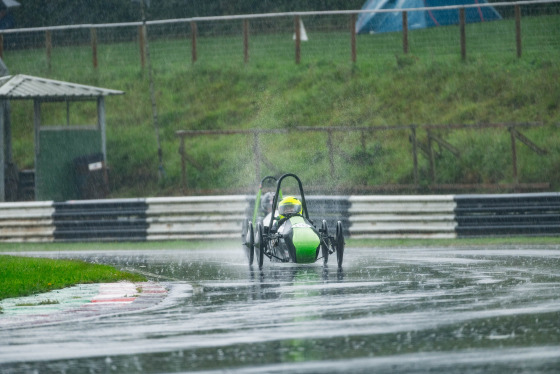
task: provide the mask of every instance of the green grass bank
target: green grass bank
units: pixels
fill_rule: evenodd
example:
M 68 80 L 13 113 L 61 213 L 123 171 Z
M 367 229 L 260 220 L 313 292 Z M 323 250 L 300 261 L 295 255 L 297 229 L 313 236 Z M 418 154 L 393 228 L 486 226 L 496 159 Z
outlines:
M 143 276 L 116 270 L 113 266 L 86 263 L 82 261 L 72 260 L 54 260 L 50 259 L 1 255 L 0 260 L 0 266 L 2 270 L 0 274 L 0 300 L 7 298 L 25 296 L 54 290 L 72 286 L 76 284 L 114 282 L 123 280 L 134 281 L 146 281 Z
M 349 62 L 347 33 L 310 34 L 310 42 L 302 47 L 302 62 L 297 66 L 293 60 L 293 43 L 290 36 L 252 37 L 251 61 L 245 65 L 239 50 L 231 48 L 240 40 L 226 37 L 201 38 L 199 42 L 199 60 L 193 65 L 183 40 L 155 40 L 150 44 L 165 173 L 163 180 L 158 179 L 157 144 L 153 125 L 147 72 L 140 69 L 137 48 L 134 42 L 100 45 L 100 67 L 95 71 L 91 66 L 90 46 L 58 47 L 53 50 L 51 70 L 47 69 L 44 50 L 5 51 L 5 61 L 12 74 L 21 73 L 123 90 L 126 95 L 107 99 L 108 159 L 113 197 L 182 195 L 178 130 L 268 129 L 323 126 L 348 128 L 421 124 L 539 123 L 545 126 L 520 131 L 548 153 L 541 157 L 522 144 L 517 147 L 519 179 L 522 183 L 550 182 L 552 191 L 560 189 L 560 79 L 559 50 L 555 47 L 560 27 L 559 16 L 523 19 L 524 30 L 537 30 L 524 36 L 525 51 L 521 59 L 516 58 L 514 47 L 500 47 L 512 43 L 513 20 L 468 26 L 469 43 L 468 58 L 462 62 L 457 44 L 456 26 L 449 35 L 438 28 L 411 33 L 411 52 L 407 56 L 402 53 L 400 34 L 358 36 L 358 62 Z M 335 146 L 332 176 L 325 134 L 294 132 L 286 134 L 260 136 L 261 153 L 267 158 L 261 165 L 261 175 L 293 172 L 300 175 L 305 185 L 324 186 L 332 190 L 339 186 L 375 186 L 387 184 L 413 184 L 414 174 L 408 131 L 383 131 L 363 136 L 360 132 L 334 133 L 332 141 Z M 437 184 L 507 184 L 513 182 L 510 133 L 503 129 L 472 130 L 441 130 L 435 134 L 460 150 L 459 158 L 442 148 L 436 150 Z M 256 176 L 252 135 L 200 137 L 186 140 L 186 150 L 191 160 L 187 168 L 188 185 L 196 191 L 253 189 Z M 20 169 L 33 168 L 33 107 L 31 102 L 13 102 L 12 115 L 15 161 Z M 45 107 L 43 115 L 47 124 L 66 122 L 65 103 Z M 72 122 L 89 124 L 96 114 L 94 105 L 83 105 L 72 112 Z M 419 153 L 419 185 L 431 184 L 428 158 Z M 427 133 L 418 131 L 418 140 L 427 143 Z M 488 47 L 478 48 L 481 41 Z

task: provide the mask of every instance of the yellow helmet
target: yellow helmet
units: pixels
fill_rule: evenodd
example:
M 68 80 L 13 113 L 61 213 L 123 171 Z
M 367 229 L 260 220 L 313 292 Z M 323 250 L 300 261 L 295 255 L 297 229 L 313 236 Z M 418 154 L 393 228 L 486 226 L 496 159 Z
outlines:
M 283 198 L 278 205 L 278 211 L 280 218 L 285 218 L 286 215 L 302 214 L 302 204 L 299 200 L 292 196 L 288 196 Z

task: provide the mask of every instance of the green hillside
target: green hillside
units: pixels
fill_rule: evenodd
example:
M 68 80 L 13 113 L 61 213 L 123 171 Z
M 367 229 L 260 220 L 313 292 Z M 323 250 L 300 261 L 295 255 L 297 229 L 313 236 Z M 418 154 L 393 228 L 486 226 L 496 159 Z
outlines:
M 348 33 L 310 34 L 311 43 L 302 46 L 302 62 L 297 66 L 293 60 L 293 43 L 290 37 L 270 35 L 265 38 L 253 37 L 250 62 L 244 65 L 242 53 L 230 46 L 239 44 L 240 38 L 201 38 L 198 61 L 192 65 L 188 48 L 182 40 L 153 40 L 151 49 L 164 162 L 165 178 L 158 181 L 157 147 L 153 125 L 147 72 L 140 70 L 137 47 L 133 42 L 100 46 L 100 67 L 93 71 L 89 46 L 54 48 L 51 71 L 47 69 L 44 50 L 5 51 L 5 61 L 12 74 L 23 73 L 123 90 L 127 95 L 107 98 L 108 152 L 113 197 L 132 197 L 182 194 L 178 130 L 237 129 L 292 129 L 296 127 L 361 127 L 436 124 L 515 123 L 540 122 L 545 126 L 520 131 L 549 154 L 540 156 L 518 142 L 519 181 L 523 183 L 550 182 L 554 191 L 560 188 L 560 80 L 559 51 L 555 45 L 560 27 L 558 17 L 541 17 L 534 21 L 533 29 L 546 22 L 552 34 L 528 36 L 523 43 L 534 47 L 525 50 L 522 59 L 515 58 L 515 46 L 500 47 L 505 34 L 491 32 L 497 27 L 510 28 L 512 21 L 491 25 L 468 25 L 470 35 L 485 35 L 486 47 L 477 50 L 477 43 L 471 42 L 467 60 L 462 62 L 457 47 L 446 52 L 427 45 L 435 37 L 442 44 L 441 30 L 426 30 L 412 35 L 410 55 L 402 55 L 401 35 L 358 36 L 358 63 L 352 64 L 349 57 Z M 326 146 L 327 136 L 323 133 L 299 132 L 260 136 L 260 149 L 266 160 L 261 165 L 261 174 L 291 172 L 300 174 L 305 184 L 324 187 L 398 185 L 414 183 L 409 131 L 372 132 L 362 141 L 360 132 L 340 132 L 333 135 L 335 150 L 333 179 Z M 438 131 L 437 135 L 461 151 L 460 158 L 436 147 L 437 184 L 505 184 L 513 182 L 510 133 L 505 129 Z M 186 151 L 198 165 L 187 164 L 188 186 L 200 192 L 208 190 L 239 191 L 254 187 L 253 139 L 251 135 L 200 137 L 186 140 Z M 32 103 L 14 102 L 12 115 L 15 159 L 20 169 L 33 167 Z M 419 153 L 419 184 L 430 185 L 429 163 L 425 156 Z M 86 105 L 75 114 L 78 124 L 95 115 L 95 107 Z M 65 105 L 45 112 L 46 118 L 64 118 Z M 426 131 L 418 130 L 418 140 L 426 142 Z M 528 19 L 523 26 L 532 29 Z M 274 52 L 263 46 L 274 45 Z

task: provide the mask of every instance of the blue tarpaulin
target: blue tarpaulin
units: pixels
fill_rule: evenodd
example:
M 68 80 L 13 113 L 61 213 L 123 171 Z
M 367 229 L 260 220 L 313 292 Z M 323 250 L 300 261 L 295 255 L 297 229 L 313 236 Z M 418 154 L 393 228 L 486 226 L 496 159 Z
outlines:
M 487 0 L 372 0 L 367 0 L 361 10 L 376 10 L 409 9 L 465 5 L 487 4 Z M 356 24 L 356 33 L 377 33 L 398 31 L 402 31 L 402 12 L 401 11 L 389 12 L 361 13 L 358 18 Z M 412 30 L 436 26 L 450 25 L 459 23 L 459 9 L 426 9 L 428 10 L 409 11 L 407 15 L 408 19 L 408 29 Z M 502 19 L 499 13 L 491 6 L 476 6 L 465 8 L 465 19 L 466 23 L 483 22 Z

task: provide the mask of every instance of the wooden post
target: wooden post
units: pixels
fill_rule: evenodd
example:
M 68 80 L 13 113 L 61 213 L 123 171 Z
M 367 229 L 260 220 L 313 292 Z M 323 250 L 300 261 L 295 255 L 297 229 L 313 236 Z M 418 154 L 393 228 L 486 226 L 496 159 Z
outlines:
M 92 53 L 93 65 L 94 69 L 97 69 L 98 65 L 97 43 L 97 31 L 95 28 L 91 28 L 90 31 L 91 37 Z
M 465 8 L 459 8 L 460 33 L 461 55 L 462 60 L 466 60 L 466 41 L 465 20 Z
M 244 62 L 246 65 L 249 61 L 249 21 L 244 19 L 243 24 L 243 38 L 244 58 Z
M 191 22 L 191 45 L 192 63 L 195 63 L 197 60 L 197 26 L 196 22 Z
M 417 126 L 412 125 L 411 128 L 411 137 L 413 161 L 413 171 L 414 183 L 417 187 L 418 183 L 418 167 L 417 148 L 416 127 Z
M 187 194 L 188 189 L 187 182 L 186 170 L 185 149 L 185 136 L 183 135 L 180 140 L 180 144 L 179 153 L 181 156 L 181 182 L 183 190 L 183 194 Z
M 512 158 L 513 176 L 513 181 L 516 185 L 519 183 L 517 165 L 517 158 L 516 145 L 515 132 L 515 128 L 511 126 L 508 130 L 510 131 L 511 139 Z
M 50 30 L 47 30 L 45 34 L 46 52 L 47 63 L 47 67 L 50 71 L 51 67 L 51 63 L 52 47 L 52 35 Z
M 139 42 L 140 58 L 141 65 L 142 71 L 145 67 L 146 62 L 145 47 L 145 35 L 146 35 L 144 26 L 142 25 L 143 26 L 139 26 L 138 31 Z
M 106 145 L 107 141 L 106 130 L 106 117 L 105 100 L 103 96 L 99 96 L 97 100 L 98 125 L 98 129 L 101 134 L 101 143 L 104 163 L 107 165 L 107 149 Z
M 520 7 L 519 5 L 515 5 L 515 15 L 516 35 L 516 39 L 517 57 L 521 59 L 522 53 L 522 48 L 521 27 L 521 14 Z
M 436 180 L 435 161 L 434 153 L 432 145 L 432 139 L 431 134 L 428 130 L 428 148 L 429 154 L 430 172 L 431 180 L 432 184 L 434 184 Z
M 356 14 L 352 14 L 351 17 L 350 21 L 351 37 L 351 61 L 355 64 L 357 60 L 356 41 Z
M 408 35 L 408 20 L 407 13 L 405 10 L 402 14 L 403 35 L 403 54 L 407 54 L 409 50 Z
M 0 58 L 4 59 L 4 48 L 3 50 L 4 39 L 3 34 L 0 34 Z
M 300 16 L 295 16 L 294 24 L 295 26 L 295 63 L 298 64 L 300 63 L 301 51 L 301 37 L 300 20 Z

